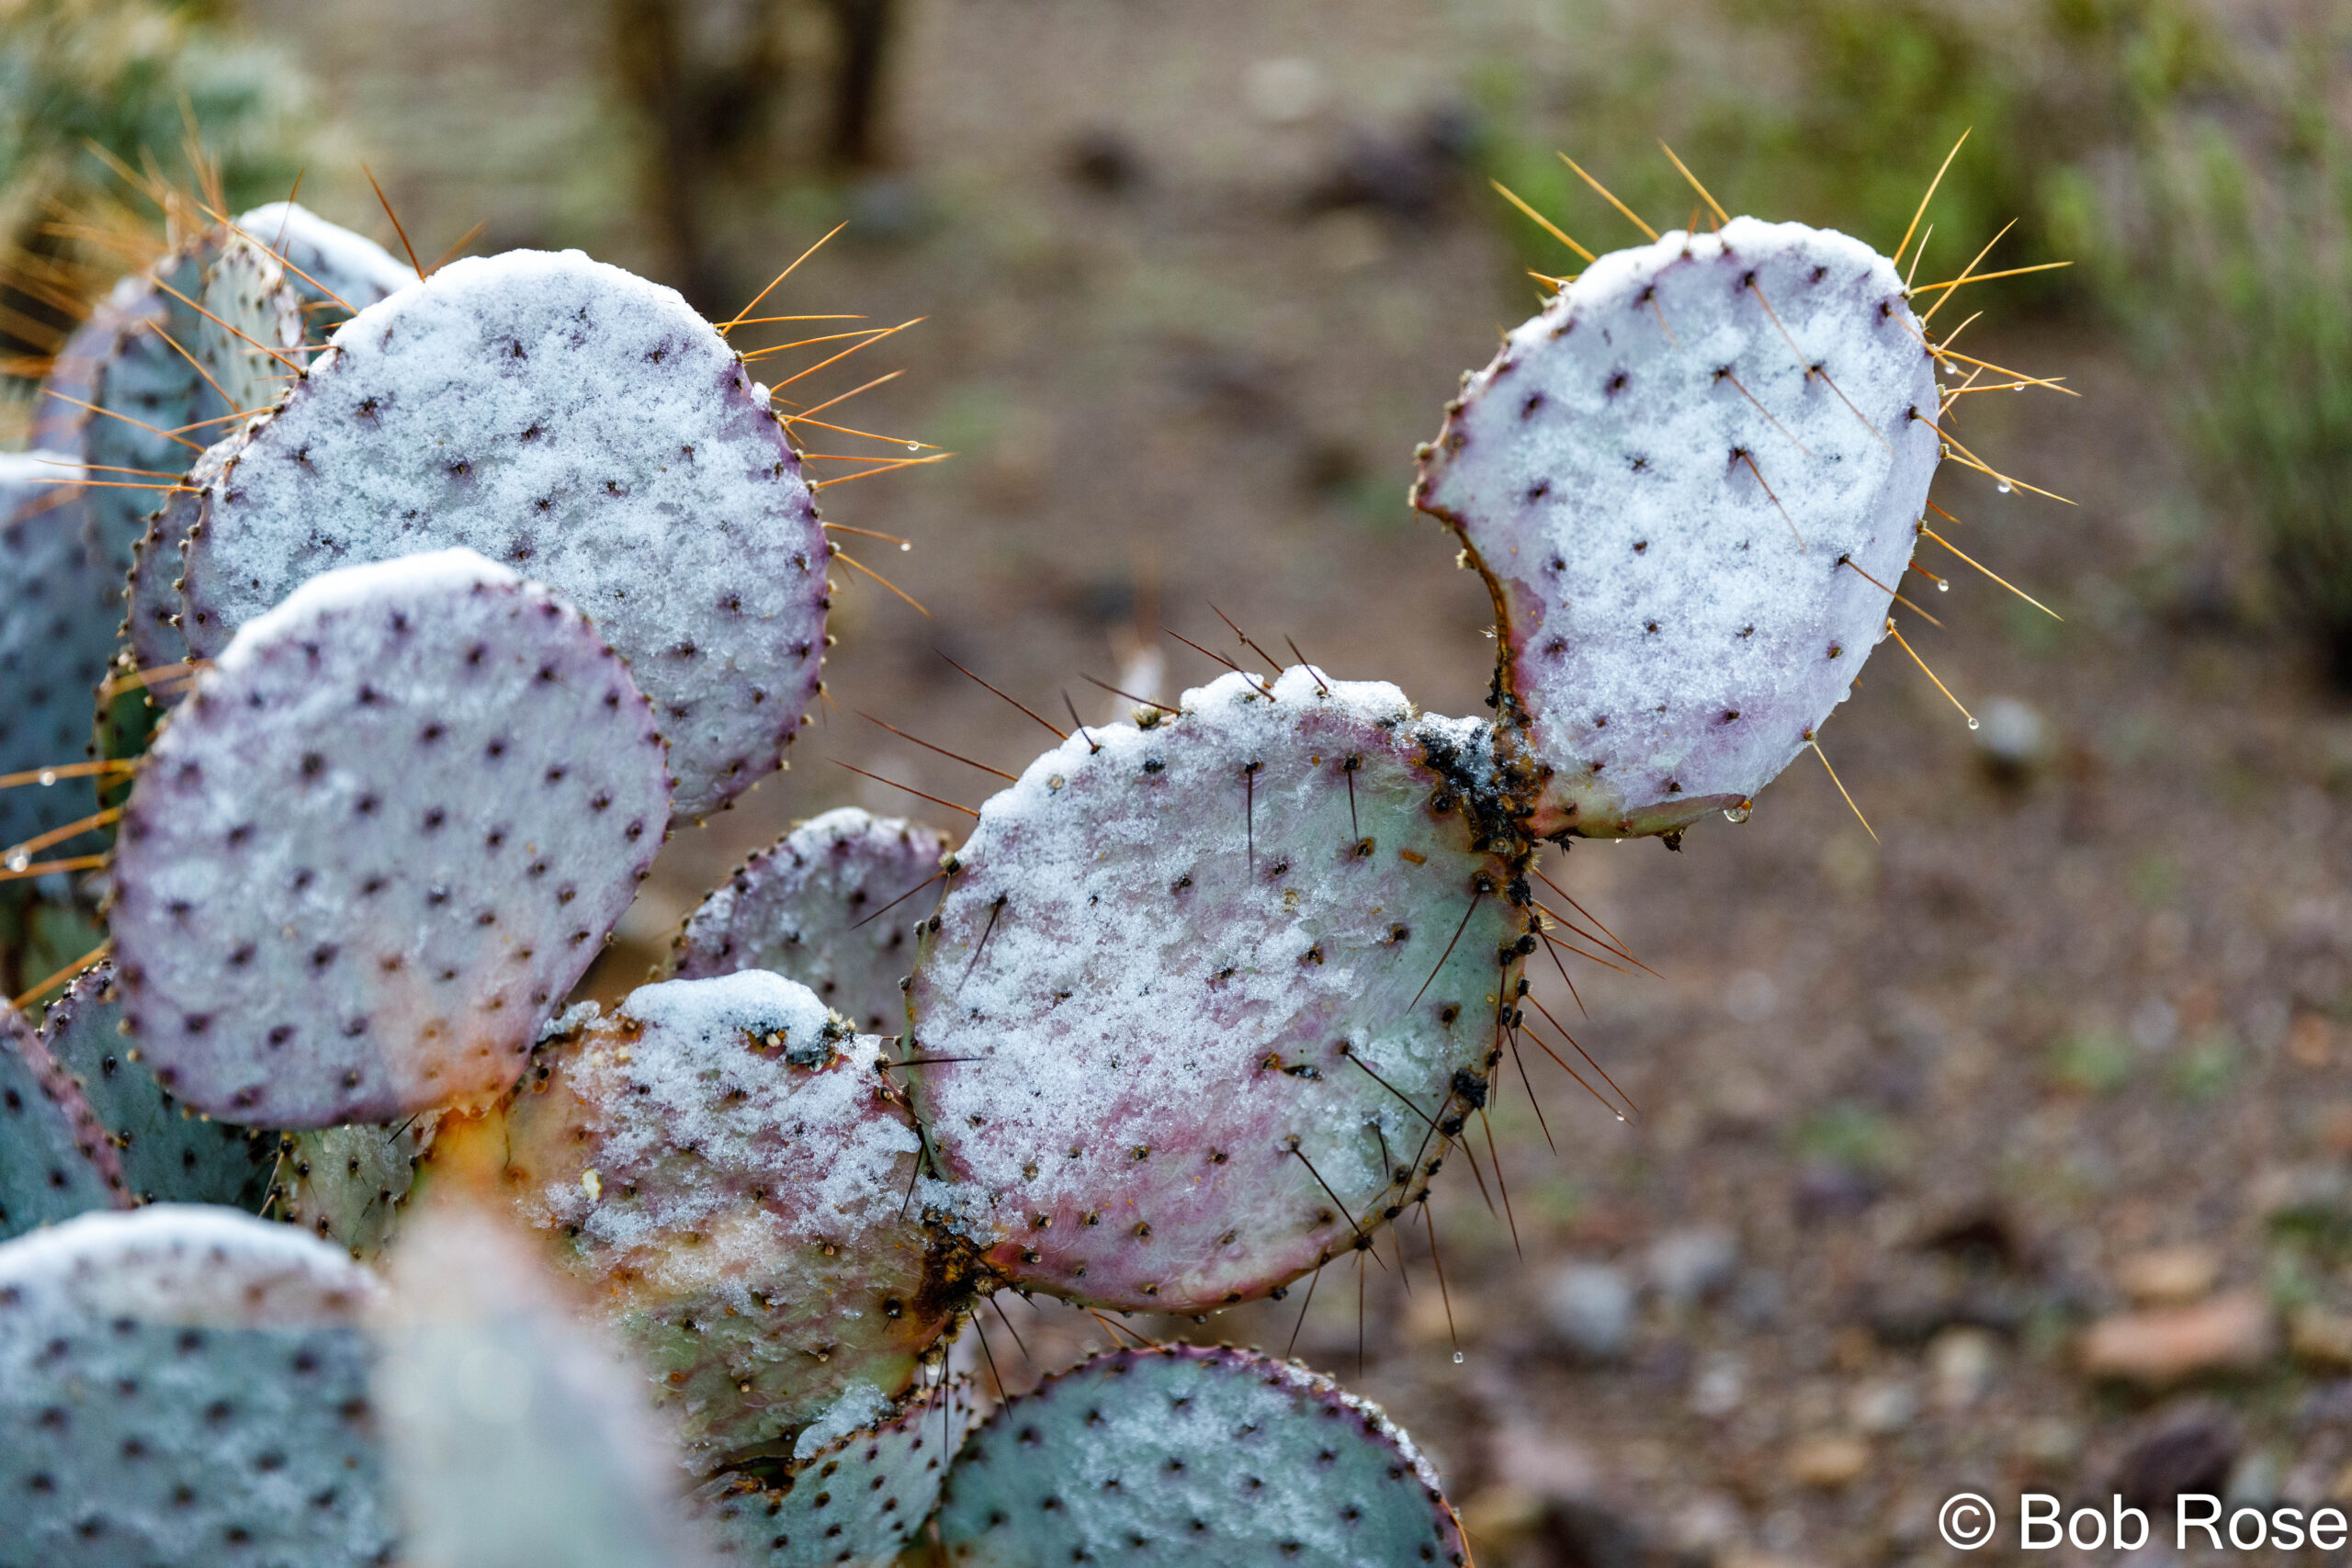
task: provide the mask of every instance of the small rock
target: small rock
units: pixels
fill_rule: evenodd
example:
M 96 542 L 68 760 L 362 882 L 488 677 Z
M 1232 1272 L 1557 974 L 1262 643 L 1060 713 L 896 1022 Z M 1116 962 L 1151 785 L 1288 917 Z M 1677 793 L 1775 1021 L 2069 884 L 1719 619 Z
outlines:
M 1997 1366 L 1999 1344 L 1992 1334 L 1981 1328 L 1955 1327 L 1941 1331 L 1928 1345 L 1928 1355 L 1939 1405 L 1947 1410 L 1960 1410 L 1974 1403 L 1989 1388 Z
M 1870 1463 L 1870 1449 L 1860 1438 L 1843 1435 L 1826 1435 L 1802 1440 L 1789 1455 L 1789 1474 L 1800 1485 L 1832 1490 L 1845 1486 L 1861 1475 Z
M 1607 1265 L 1585 1263 L 1566 1265 L 1554 1273 L 1544 1293 L 1545 1318 L 1563 1342 L 1580 1356 L 1595 1360 L 1611 1360 L 1622 1355 L 1632 1337 L 1635 1304 L 1634 1289 L 1621 1271 Z
M 2019 1429 L 2018 1450 L 2024 1459 L 2037 1465 L 2053 1471 L 2068 1466 L 2080 1456 L 2084 1444 L 2084 1432 L 2075 1424 L 2058 1416 L 2041 1416 L 2028 1420 Z
M 1744 1369 L 1740 1360 L 1734 1353 L 1721 1352 L 1707 1357 L 1694 1380 L 1690 1405 L 1696 1414 L 1712 1418 L 1721 1418 L 1736 1411 L 1744 1397 Z
M 2003 783 L 2022 783 L 2047 761 L 2052 751 L 2052 729 L 2038 710 L 2027 703 L 2010 697 L 1996 697 L 1983 704 L 1976 714 L 1980 723 L 1973 736 L 1983 765 L 1993 777 Z
M 2352 1316 L 2318 1307 L 2306 1307 L 2297 1310 L 2290 1319 L 2289 1346 L 2296 1356 L 2338 1369 L 2352 1368 Z
M 1086 190 L 1103 196 L 1120 196 L 1142 184 L 1147 176 L 1143 162 L 1134 144 L 1115 130 L 1100 128 L 1084 131 L 1071 141 L 1065 152 L 1065 168 L 1070 179 Z
M 1852 1216 L 1869 1208 L 1882 1194 L 1883 1185 L 1872 1177 L 1840 1162 L 1813 1159 L 1801 1168 L 1796 1183 L 1795 1202 L 1798 1218 L 1805 1223 Z
M 2084 1333 L 2081 1348 L 2083 1368 L 2088 1375 L 2160 1387 L 2211 1371 L 2248 1369 L 2260 1365 L 2272 1351 L 2273 1325 L 2269 1306 L 2257 1292 L 2242 1290 L 2190 1305 L 2129 1312 L 2100 1320 Z
M 1624 1517 L 1589 1498 L 1556 1500 L 1544 1508 L 1533 1527 L 1528 1561 L 1551 1568 L 1641 1568 L 1652 1555 L 1639 1530 Z
M 2114 1486 L 2127 1504 L 2155 1513 L 2170 1514 L 2174 1497 L 2184 1493 L 2219 1494 L 2230 1476 L 2240 1447 L 2235 1424 L 2221 1410 L 2199 1404 L 2168 1416 L 2127 1452 L 2118 1468 Z
M 2305 1011 L 2297 1015 L 2289 1027 L 2286 1044 L 2289 1057 L 2300 1066 L 2315 1070 L 2331 1066 L 2335 1055 L 2335 1029 L 2329 1020 L 2320 1013 Z
M 2282 1483 L 2282 1466 L 2277 1454 L 2266 1450 L 2256 1450 L 2243 1455 L 2233 1468 L 2222 1494 L 2227 1505 L 2266 1507 L 2278 1501 Z
M 1905 1429 L 1917 1416 L 1920 1401 L 1917 1391 L 1907 1380 L 1883 1379 L 1862 1384 L 1852 1392 L 1848 1403 L 1849 1419 L 1862 1432 L 1874 1435 L 1889 1435 Z
M 1736 1273 L 1739 1258 L 1738 1241 L 1727 1231 L 1714 1227 L 1693 1227 L 1667 1233 L 1649 1247 L 1645 1260 L 1648 1278 L 1659 1295 L 1670 1303 L 1684 1305 L 1706 1300 L 1729 1288 Z
M 2145 1250 L 2123 1258 L 2116 1268 L 2117 1283 L 2139 1304 L 2178 1304 L 2200 1299 L 2211 1292 L 2221 1273 L 2221 1258 L 2211 1249 L 2199 1245 L 2188 1244 Z

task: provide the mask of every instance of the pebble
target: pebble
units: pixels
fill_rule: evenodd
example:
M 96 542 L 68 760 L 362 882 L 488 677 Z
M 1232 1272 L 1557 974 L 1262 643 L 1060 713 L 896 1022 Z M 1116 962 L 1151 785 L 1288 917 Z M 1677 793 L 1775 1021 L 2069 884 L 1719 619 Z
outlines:
M 2210 1371 L 2247 1369 L 2260 1365 L 2271 1352 L 2275 1330 L 2269 1307 L 2259 1292 L 2250 1290 L 2229 1292 L 2193 1304 L 2144 1309 L 2109 1316 L 2086 1329 L 2081 1341 L 2081 1365 L 2087 1375 L 2160 1388 Z
M 2193 1244 L 2160 1247 L 2137 1253 L 2123 1258 L 2115 1269 L 2117 1282 L 2134 1302 L 2143 1305 L 2185 1303 L 2208 1296 L 2218 1280 L 2222 1264 L 2213 1249 Z
M 1920 1402 L 1917 1389 L 1905 1379 L 1883 1379 L 1865 1383 L 1852 1391 L 1848 1402 L 1848 1416 L 1854 1426 L 1862 1432 L 1874 1435 L 1890 1435 L 1903 1430 L 1911 1424 L 1918 1413 Z
M 1726 1417 L 1739 1408 L 1745 1394 L 1744 1367 L 1737 1356 L 1724 1351 L 1710 1355 L 1702 1364 L 1691 1389 L 1690 1407 L 1696 1414 L 1712 1418 Z
M 1661 1298 L 1676 1306 L 1695 1303 L 1720 1294 L 1731 1285 L 1737 1273 L 1739 1252 L 1737 1239 L 1727 1231 L 1715 1227 L 1692 1227 L 1666 1233 L 1648 1247 L 1645 1262 L 1649 1280 Z
M 1623 1273 L 1611 1266 L 1594 1263 L 1570 1263 L 1553 1272 L 1543 1297 L 1545 1317 L 1553 1330 L 1570 1349 L 1590 1360 L 1611 1360 L 1622 1356 L 1631 1339 L 1634 1322 L 1635 1292 Z
M 1947 1410 L 1960 1410 L 1973 1404 L 1987 1391 L 1996 1370 L 1999 1353 L 1997 1341 L 1989 1331 L 1973 1327 L 1952 1327 L 1939 1333 L 1928 1347 L 1928 1359 L 1933 1379 L 1938 1404 Z
M 2034 706 L 2018 699 L 2003 696 L 1987 700 L 1978 710 L 1979 726 L 1973 733 L 1974 743 L 1987 769 L 2006 782 L 2019 782 L 2049 759 L 2054 745 L 2050 725 Z
M 1789 1474 L 1799 1484 L 1826 1490 L 1840 1488 L 1859 1478 L 1868 1468 L 1871 1456 L 1868 1445 L 1859 1438 L 1844 1435 L 1826 1435 L 1804 1439 L 1792 1450 L 1789 1460 Z
M 2174 1497 L 2184 1493 L 2218 1494 L 2231 1474 L 2240 1447 L 2235 1423 L 2221 1409 L 2200 1403 L 2172 1413 L 2131 1449 L 2118 1466 L 2113 1483 L 2128 1504 L 2169 1515 Z

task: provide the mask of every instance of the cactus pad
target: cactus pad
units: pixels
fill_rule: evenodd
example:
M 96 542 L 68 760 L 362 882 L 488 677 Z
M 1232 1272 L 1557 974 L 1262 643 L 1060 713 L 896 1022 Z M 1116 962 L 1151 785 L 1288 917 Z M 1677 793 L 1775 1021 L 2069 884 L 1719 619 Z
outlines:
M 81 471 L 52 453 L 0 455 L 0 775 L 82 761 L 89 746 L 91 705 L 112 655 L 119 615 L 119 582 L 91 557 L 83 536 L 88 497 L 108 492 L 74 490 L 60 482 L 81 478 Z M 96 807 L 86 780 L 0 789 L 0 851 L 85 817 Z M 79 854 L 88 846 L 76 843 L 61 850 L 31 853 L 28 862 Z
M 893 1035 L 904 1027 L 905 1004 L 901 983 L 912 965 L 913 945 L 908 933 L 932 906 L 915 899 L 877 919 L 878 912 L 937 875 L 948 840 L 935 829 L 845 807 L 813 818 L 747 861 L 692 914 L 678 937 L 673 963 L 679 978 L 697 978 L 753 967 L 771 970 L 806 985 L 865 1032 Z
M 302 299 L 313 340 L 345 318 L 420 280 L 415 270 L 371 241 L 331 222 L 296 203 L 277 201 L 249 211 L 236 219 L 236 227 L 252 241 L 272 252 L 287 265 L 287 283 Z
M 100 964 L 78 976 L 68 991 L 49 1008 L 42 1032 L 42 1044 L 54 1061 L 70 1072 L 112 1145 L 130 1195 L 139 1202 L 208 1202 L 254 1212 L 266 1198 L 277 1151 L 274 1137 L 199 1115 L 172 1099 L 141 1060 L 125 1031 L 111 964 Z
M 72 1079 L 49 1056 L 28 1021 L 0 1002 L 0 1240 L 93 1210 L 128 1206 L 129 1196 L 101 1125 Z
M 1180 1568 L 1416 1568 L 1468 1562 L 1458 1525 L 1428 1461 L 1378 1409 L 1295 1364 L 1230 1348 L 1176 1348 L 1102 1353 L 1001 1407 L 968 1441 L 952 1467 L 938 1525 L 949 1562 L 974 1568 L 1131 1559 Z
M 856 1034 L 802 986 L 762 970 L 664 983 L 638 989 L 616 1011 L 543 1044 L 507 1112 L 505 1187 L 524 1222 L 556 1237 L 560 1256 L 650 1370 L 692 1454 L 707 1467 L 736 1451 L 778 1442 L 861 1384 L 881 1397 L 902 1391 L 958 1303 L 954 1281 L 907 1205 L 919 1142 L 910 1115 L 881 1068 L 880 1041 Z
M 694 1499 L 719 1557 L 763 1568 L 891 1568 L 937 1505 L 948 1466 L 969 1425 L 970 1404 L 938 1388 L 896 1402 L 881 1419 L 813 1449 L 772 1483 L 743 1472 L 723 1474 L 704 1484 Z
M 392 1296 L 376 1320 L 384 1353 L 375 1379 L 388 1459 L 408 1530 L 404 1562 L 418 1568 L 697 1568 L 703 1561 L 685 1527 L 681 1475 L 666 1433 L 646 1405 L 641 1382 L 608 1342 L 579 1321 L 573 1304 L 512 1231 L 481 1213 L 434 1206 L 418 1218 L 391 1258 Z
M 1075 733 L 985 805 L 940 914 L 929 919 L 910 994 L 918 1057 L 942 1059 L 912 1076 L 944 1172 L 972 1186 L 996 1229 L 988 1261 L 1013 1281 L 1094 1305 L 1189 1313 L 1262 1294 L 1356 1245 L 1408 1194 L 1421 1156 L 1442 1148 L 1460 1099 L 1480 1102 L 1501 999 L 1528 919 L 1516 905 L 1519 844 L 1495 801 L 1446 773 L 1481 727 L 1416 717 L 1392 685 L 1332 682 L 1296 667 L 1265 689 L 1238 672 L 1183 696 L 1181 714 Z
M 1882 633 L 1940 452 L 1933 367 L 1893 264 L 1841 233 L 1736 218 L 1714 234 L 1671 233 L 1652 245 L 1603 256 L 1507 340 L 1494 362 L 1472 378 L 1421 465 L 1414 500 L 1459 533 L 1492 591 L 1498 618 L 1503 740 L 1549 774 L 1531 830 L 1611 837 L 1671 831 L 1713 810 L 1740 808 L 1793 757 L 1846 693 Z
M 280 1219 L 345 1248 L 356 1259 L 374 1259 L 389 1244 L 413 1185 L 418 1163 L 430 1147 L 439 1117 L 430 1111 L 391 1125 L 356 1124 L 288 1134 L 280 1140 L 276 1185 Z
M 699 818 L 776 768 L 816 687 L 825 636 L 827 546 L 797 458 L 759 389 L 718 334 L 672 291 L 579 254 L 519 252 L 455 263 L 347 321 L 284 406 L 253 429 L 233 468 L 218 479 L 186 553 L 184 630 L 198 654 L 217 653 L 233 632 L 318 571 L 442 546 L 465 545 L 547 583 L 593 618 L 654 704 L 678 782 L 677 813 Z
M 242 435 L 232 435 L 211 446 L 195 458 L 179 489 L 167 495 L 147 519 L 133 551 L 124 597 L 128 606 L 124 630 L 138 669 L 152 669 L 190 657 L 187 640 L 180 626 L 184 602 L 180 589 L 183 553 L 189 533 L 203 518 L 208 488 L 242 447 Z M 174 686 L 153 691 L 152 699 L 163 706 L 173 705 L 182 692 Z
M 359 1317 L 378 1290 L 369 1275 L 333 1250 L 277 1226 L 220 1208 L 157 1205 L 129 1214 L 89 1215 L 0 1247 L 0 1495 L 8 1498 L 0 1559 L 9 1568 L 96 1568 L 240 1562 L 352 1568 L 390 1561 L 396 1542 L 384 1501 L 367 1381 L 372 1357 Z
M 650 865 L 667 823 L 662 748 L 628 672 L 580 616 L 543 590 L 467 551 L 454 550 L 348 570 L 316 580 L 243 631 L 156 739 L 120 826 L 112 919 L 123 1008 L 149 1064 L 168 1089 L 208 1113 L 251 1124 L 300 1128 L 379 1121 L 502 1091 L 517 1077 L 540 1024 L 584 970 Z

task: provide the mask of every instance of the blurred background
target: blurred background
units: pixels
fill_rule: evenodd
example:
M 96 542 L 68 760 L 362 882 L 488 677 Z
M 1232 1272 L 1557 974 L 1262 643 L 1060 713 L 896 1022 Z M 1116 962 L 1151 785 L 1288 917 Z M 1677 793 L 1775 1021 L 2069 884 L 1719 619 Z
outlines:
M 85 299 L 158 244 L 156 215 L 115 165 L 187 181 L 191 126 L 240 207 L 287 194 L 400 250 L 364 164 L 426 264 L 451 247 L 576 246 L 671 283 L 723 321 L 812 242 L 846 224 L 763 309 L 922 322 L 809 377 L 809 405 L 902 371 L 826 416 L 957 454 L 824 493 L 828 516 L 915 542 L 851 541 L 929 616 L 854 570 L 840 571 L 829 705 L 740 810 L 678 834 L 591 986 L 610 996 L 642 979 L 702 891 L 795 820 L 840 804 L 951 818 L 836 761 L 975 807 L 988 779 L 865 720 L 1017 771 L 1039 737 L 943 652 L 1050 716 L 1121 707 L 1087 679 L 1165 696 L 1216 671 L 1162 628 L 1227 649 L 1212 601 L 1260 640 L 1453 713 L 1480 713 L 1494 654 L 1487 594 L 1404 492 L 1445 399 L 1574 259 L 1489 188 L 1498 178 L 1595 250 L 1638 236 L 1553 155 L 1565 148 L 1659 229 L 1683 225 L 1695 198 L 1655 145 L 1665 138 L 1731 209 L 1844 228 L 1888 250 L 1959 135 L 1920 277 L 1949 278 L 2015 220 L 1984 265 L 2076 265 L 1970 290 L 1972 353 L 2067 384 L 1964 404 L 1955 434 L 2069 506 L 1947 466 L 1936 491 L 1972 555 L 2058 611 L 2053 620 L 1957 562 L 1913 643 L 1984 723 L 1974 733 L 1897 649 L 1883 653 L 1823 739 L 1875 837 L 1808 761 L 1762 795 L 1749 823 L 1545 857 L 1545 869 L 1656 972 L 1543 965 L 1535 992 L 1642 1108 L 1623 1122 L 1547 1061 L 1508 1071 L 1482 1180 L 1450 1172 L 1429 1235 L 1206 1324 L 1132 1319 L 1126 1330 L 1284 1345 L 1384 1404 L 1430 1450 L 1487 1565 L 1871 1563 L 1940 1559 L 1934 1509 L 1953 1490 L 2149 1501 L 2189 1489 L 2306 1506 L 2352 1496 L 2352 6 L 2311 0 L 0 0 L 0 275 L 1 441 L 23 430 L 28 382 Z M 1016 1390 L 1111 1333 L 1093 1319 L 1007 1300 L 960 1359 Z M 773 355 L 771 381 L 825 358 L 831 344 Z

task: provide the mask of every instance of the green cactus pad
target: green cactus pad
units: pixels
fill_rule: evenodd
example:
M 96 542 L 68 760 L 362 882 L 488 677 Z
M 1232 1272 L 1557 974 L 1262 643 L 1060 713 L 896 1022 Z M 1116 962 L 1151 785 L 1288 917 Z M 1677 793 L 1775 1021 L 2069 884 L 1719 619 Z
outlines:
M 84 540 L 87 498 L 104 491 L 76 491 L 60 482 L 82 478 L 81 470 L 55 453 L 0 454 L 0 775 L 81 762 L 88 750 L 92 703 L 112 656 L 119 616 L 119 581 L 92 558 Z M 89 815 L 97 807 L 86 778 L 0 789 L 0 852 Z M 58 850 L 28 852 L 27 863 L 89 852 L 90 840 L 77 840 Z
M 1793 758 L 1846 693 L 1883 631 L 1940 452 L 1935 372 L 1893 264 L 1844 234 L 1738 218 L 1714 234 L 1670 233 L 1652 245 L 1603 256 L 1506 340 L 1495 361 L 1469 381 L 1421 464 L 1414 501 L 1457 531 L 1489 583 L 1500 625 L 1498 681 L 1504 745 L 1547 775 L 1531 831 L 1613 837 L 1672 831 L 1714 810 L 1741 808 Z
M 129 1195 L 101 1125 L 70 1077 L 47 1055 L 31 1025 L 12 1009 L 0 1002 L 0 1240 L 95 1210 L 129 1206 Z
M 679 933 L 673 963 L 679 978 L 698 978 L 756 966 L 803 983 L 865 1032 L 893 1035 L 905 1026 L 903 981 L 912 965 L 911 929 L 930 911 L 931 902 L 910 899 L 887 915 L 879 911 L 938 875 L 947 837 L 934 829 L 845 807 L 813 818 L 747 861 L 698 907 Z
M 888 1568 L 913 1541 L 937 1505 L 948 1465 L 969 1427 L 971 1406 L 951 1385 L 908 1395 L 887 1408 L 880 1419 L 820 1445 L 808 1445 L 774 1482 L 744 1472 L 713 1477 L 695 1495 L 696 1509 L 719 1557 L 764 1568 Z
M 650 864 L 668 819 L 662 747 L 628 671 L 574 610 L 469 551 L 454 550 L 339 571 L 308 583 L 277 611 L 248 625 L 157 737 L 120 825 L 112 922 L 123 1009 L 148 1063 L 166 1089 L 203 1111 L 241 1123 L 296 1128 L 386 1121 L 441 1105 L 495 1097 L 517 1077 L 541 1023 L 585 969 Z
M 929 920 L 910 992 L 917 1056 L 939 1061 L 910 1076 L 944 1173 L 970 1186 L 994 1230 L 988 1261 L 1012 1280 L 1090 1304 L 1190 1314 L 1262 1294 L 1358 1244 L 1409 1193 L 1464 1101 L 1481 1103 L 1501 1004 L 1527 927 L 1514 839 L 1501 804 L 1448 769 L 1473 775 L 1482 726 L 1417 717 L 1394 686 L 1337 682 L 1296 667 L 1266 687 L 1237 672 L 1183 696 L 1180 714 L 1077 732 L 984 807 L 941 911 Z
M 351 314 L 419 281 L 417 271 L 365 237 L 345 230 L 291 202 L 274 202 L 246 212 L 236 219 L 236 229 L 286 263 L 288 284 L 302 299 L 311 338 L 316 341 Z
M 198 654 L 218 653 L 232 632 L 321 570 L 447 545 L 465 545 L 545 582 L 593 617 L 653 703 L 671 750 L 679 816 L 699 818 L 775 769 L 814 693 L 823 653 L 828 548 L 799 464 L 766 400 L 720 336 L 673 292 L 576 254 L 516 253 L 457 262 L 345 322 L 283 408 L 253 429 L 232 468 L 217 479 L 185 556 L 183 630 Z
M 69 1072 L 109 1138 L 130 1195 L 139 1202 L 209 1202 L 255 1212 L 266 1196 L 277 1153 L 275 1137 L 200 1115 L 172 1099 L 136 1054 L 125 1030 L 110 963 L 85 972 L 47 1010 L 41 1042 L 51 1058 Z
M 686 1525 L 682 1474 L 666 1432 L 646 1405 L 641 1381 L 611 1344 L 579 1321 L 573 1302 L 534 1259 L 528 1241 L 479 1212 L 434 1208 L 420 1216 L 391 1258 L 392 1297 L 375 1320 L 383 1353 L 375 1383 L 394 1486 L 407 1527 L 404 1562 L 419 1568 L 697 1568 L 705 1561 Z
M 1468 1562 L 1459 1527 L 1428 1461 L 1378 1409 L 1296 1364 L 1231 1348 L 1175 1347 L 1101 1354 L 1001 1407 L 967 1444 L 952 1467 L 937 1523 L 949 1562 L 978 1568 L 1024 1568 L 1046 1563 L 1136 1561 L 1181 1568 L 1408 1568 Z
M 919 1141 L 910 1113 L 881 1067 L 880 1041 L 857 1035 L 804 987 L 762 970 L 640 987 L 616 1011 L 544 1044 L 507 1112 L 505 1189 L 523 1222 L 548 1235 L 623 1338 L 646 1363 L 698 1464 L 785 1438 L 849 1393 L 882 1398 L 902 1391 L 963 1299 L 947 1260 L 934 1253 L 909 1197 Z
M 357 1124 L 287 1134 L 280 1138 L 276 1187 L 278 1218 L 345 1248 L 356 1259 L 373 1260 L 390 1245 L 414 1183 L 417 1166 L 430 1147 L 439 1117 L 430 1111 L 391 1125 Z
M 128 606 L 123 630 L 137 669 L 154 669 L 192 657 L 181 624 L 185 601 L 181 592 L 182 557 L 189 533 L 204 518 L 209 486 L 242 448 L 242 434 L 222 439 L 198 455 L 184 479 L 184 488 L 168 494 L 146 520 L 134 549 L 123 596 Z M 175 705 L 184 690 L 175 683 L 150 689 L 150 700 L 161 706 Z
M 0 1495 L 7 1498 L 0 1556 L 4 1568 L 210 1568 L 223 1562 L 354 1568 L 390 1562 L 397 1543 L 384 1498 L 368 1393 L 370 1349 L 359 1318 L 378 1290 L 370 1275 L 333 1250 L 281 1227 L 218 1207 L 157 1205 L 129 1214 L 90 1214 L 0 1247 Z

